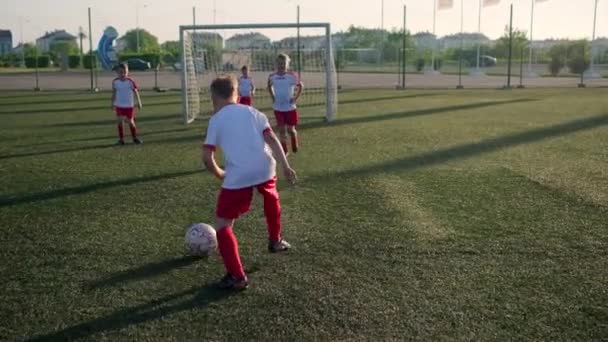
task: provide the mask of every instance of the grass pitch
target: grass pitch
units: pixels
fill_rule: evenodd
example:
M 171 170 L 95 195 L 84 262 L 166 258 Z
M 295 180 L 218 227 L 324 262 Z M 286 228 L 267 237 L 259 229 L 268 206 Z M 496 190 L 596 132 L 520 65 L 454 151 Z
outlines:
M 2 231 L 0 242 L 0 340 L 314 340 L 599 340 L 608 337 L 608 101 L 605 89 L 563 90 L 402 92 L 382 90 L 349 91 L 340 95 L 339 119 L 331 125 L 322 124 L 322 107 L 302 107 L 301 152 L 290 159 L 301 180 L 294 189 L 279 181 L 285 237 L 295 248 L 286 255 L 269 255 L 266 249 L 266 234 L 260 198 L 235 227 L 244 263 L 250 273 L 251 289 L 239 294 L 218 292 L 209 286 L 225 273 L 218 258 L 196 259 L 184 255 L 183 238 L 186 227 L 193 222 L 212 222 L 219 182 L 201 169 L 200 150 L 206 123 L 203 119 L 186 128 L 179 121 L 180 101 L 178 93 L 143 93 L 144 107 L 137 119 L 144 145 L 116 146 L 115 119 L 109 108 L 109 94 L 60 93 L 0 93 L 0 216 Z

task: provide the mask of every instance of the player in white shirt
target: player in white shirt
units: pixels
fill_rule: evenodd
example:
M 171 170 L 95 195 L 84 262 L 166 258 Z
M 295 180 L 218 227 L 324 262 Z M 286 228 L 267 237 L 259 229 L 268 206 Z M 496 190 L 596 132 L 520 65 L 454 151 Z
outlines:
M 142 142 L 137 136 L 137 129 L 135 123 L 135 99 L 137 100 L 137 104 L 140 109 L 142 108 L 141 100 L 136 82 L 132 78 L 128 76 L 128 65 L 123 63 L 118 65 L 114 70 L 118 73 L 118 77 L 113 80 L 112 85 L 113 92 L 112 95 L 112 109 L 115 111 L 118 123 L 119 145 L 124 145 L 124 141 L 123 122 L 128 121 L 131 134 L 134 144 L 141 144 Z
M 249 70 L 247 66 L 244 66 L 241 68 L 242 74 L 239 78 L 238 85 L 238 95 L 239 93 L 238 103 L 241 104 L 251 106 L 253 105 L 253 97 L 255 93 L 256 88 L 255 87 L 253 78 L 249 74 Z
M 281 211 L 278 193 L 276 187 L 276 157 L 288 182 L 292 184 L 296 182 L 296 173 L 290 166 L 282 148 L 265 115 L 251 106 L 237 104 L 237 80 L 231 76 L 216 78 L 211 85 L 211 91 L 214 113 L 210 120 L 203 148 L 203 161 L 207 169 L 224 182 L 217 201 L 215 228 L 217 232 L 218 247 L 228 274 L 218 284 L 220 288 L 241 290 L 248 287 L 248 280 L 243 268 L 238 249 L 238 243 L 232 229 L 236 219 L 249 210 L 252 200 L 254 188 L 264 197 L 264 213 L 266 218 L 269 241 L 268 248 L 270 252 L 282 252 L 290 248 L 289 244 L 282 239 L 280 217 Z M 218 147 L 222 150 L 225 162 L 225 171 L 218 166 L 215 160 L 215 152 Z
M 299 147 L 296 127 L 298 123 L 297 101 L 303 90 L 303 85 L 297 74 L 289 69 L 290 57 L 285 54 L 279 54 L 277 58 L 277 71 L 269 76 L 268 83 L 268 88 L 273 103 L 273 107 L 277 123 L 281 145 L 286 153 L 288 152 L 287 143 L 287 133 L 289 133 L 291 140 L 292 151 L 297 152 Z

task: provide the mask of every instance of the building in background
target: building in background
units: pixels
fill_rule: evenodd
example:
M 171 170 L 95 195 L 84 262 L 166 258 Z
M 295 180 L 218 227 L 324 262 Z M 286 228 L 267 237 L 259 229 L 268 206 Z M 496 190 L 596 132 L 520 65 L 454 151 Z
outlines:
M 72 35 L 64 30 L 56 30 L 51 32 L 47 32 L 44 36 L 41 37 L 36 40 L 36 45 L 39 50 L 43 53 L 48 53 L 53 45 L 55 43 L 59 41 L 65 41 L 72 42 L 76 45 L 77 37 Z
M 0 30 L 0 56 L 3 56 L 8 54 L 12 52 L 13 44 L 12 38 L 12 34 L 10 30 Z

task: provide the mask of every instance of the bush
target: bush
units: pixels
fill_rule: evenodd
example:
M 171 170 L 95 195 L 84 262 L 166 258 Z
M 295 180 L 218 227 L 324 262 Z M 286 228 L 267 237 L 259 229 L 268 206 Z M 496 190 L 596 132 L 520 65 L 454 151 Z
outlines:
M 80 55 L 72 55 L 68 56 L 68 65 L 70 69 L 74 69 L 79 67 L 80 65 Z
M 93 64 L 94 62 L 97 69 L 97 57 L 95 54 L 92 56 L 88 54 L 83 56 L 83 67 L 86 69 L 91 69 Z
M 550 62 L 549 65 L 549 70 L 551 75 L 556 77 L 564 66 L 563 60 L 562 62 L 561 58 L 553 57 Z
M 418 58 L 416 61 L 416 70 L 420 72 L 421 71 L 423 70 L 426 62 L 424 58 Z
M 50 63 L 50 57 L 45 55 L 41 56 L 38 56 L 38 62 L 37 64 L 38 68 L 45 68 L 49 67 Z M 36 58 L 34 57 L 26 57 L 25 60 L 25 66 L 28 68 L 35 68 L 36 66 Z
M 444 61 L 440 58 L 435 58 L 434 69 L 436 71 L 441 69 L 443 62 Z

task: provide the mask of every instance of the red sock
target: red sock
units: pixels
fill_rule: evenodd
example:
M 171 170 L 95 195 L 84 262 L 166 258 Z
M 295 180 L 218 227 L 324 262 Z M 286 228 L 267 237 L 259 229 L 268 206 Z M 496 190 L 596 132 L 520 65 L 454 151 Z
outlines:
M 227 272 L 236 278 L 241 278 L 245 276 L 238 250 L 238 243 L 231 227 L 224 227 L 217 231 L 218 248 L 223 259 Z
M 119 139 L 122 140 L 124 139 L 123 124 L 122 122 L 118 124 L 118 129 Z
M 288 149 L 286 141 L 282 140 L 281 143 L 281 145 L 285 153 L 289 152 L 288 151 Z
M 280 240 L 281 236 L 281 225 L 280 221 L 281 215 L 281 211 L 279 195 L 276 189 L 276 181 L 274 179 L 258 187 L 258 191 L 263 195 L 264 203 L 264 212 L 266 220 L 269 240 L 275 242 Z
M 298 150 L 298 139 L 297 134 L 293 133 L 292 135 L 291 133 L 291 142 L 292 150 L 295 152 L 299 151 Z
M 137 130 L 135 125 L 130 123 L 129 126 L 132 138 L 136 138 L 137 136 Z

